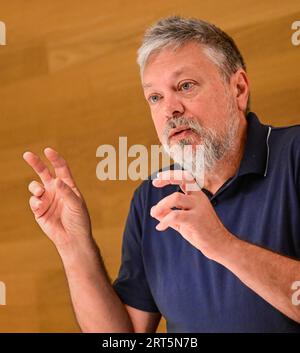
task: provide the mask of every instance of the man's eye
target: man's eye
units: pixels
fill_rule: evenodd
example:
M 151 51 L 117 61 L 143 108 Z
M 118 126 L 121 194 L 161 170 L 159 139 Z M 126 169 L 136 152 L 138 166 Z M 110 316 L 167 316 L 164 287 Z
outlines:
M 151 95 L 149 98 L 150 103 L 157 103 L 158 102 L 160 97 L 158 96 L 160 95 Z
M 191 82 L 184 82 L 184 83 L 180 85 L 179 89 L 185 91 L 189 90 L 193 85 L 193 83 Z

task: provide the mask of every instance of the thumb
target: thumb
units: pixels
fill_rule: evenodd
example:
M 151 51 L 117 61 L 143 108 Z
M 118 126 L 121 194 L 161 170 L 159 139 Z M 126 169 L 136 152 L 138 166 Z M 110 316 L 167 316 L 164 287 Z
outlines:
M 74 207 L 78 208 L 81 202 L 78 201 L 82 201 L 81 200 L 66 183 L 64 183 L 61 179 L 57 178 L 55 181 L 55 184 L 57 192 L 58 197 L 62 198 L 63 200 L 64 201 L 69 203 L 69 205 Z

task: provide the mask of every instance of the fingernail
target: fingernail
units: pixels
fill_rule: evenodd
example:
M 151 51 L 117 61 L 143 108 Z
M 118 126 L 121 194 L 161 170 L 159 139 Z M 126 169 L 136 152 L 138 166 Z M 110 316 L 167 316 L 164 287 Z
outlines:
M 162 229 L 161 224 L 162 223 L 158 223 L 156 227 L 157 230 L 161 230 Z
M 35 210 L 39 209 L 42 203 L 40 200 L 36 200 L 34 203 L 34 206 Z
M 150 211 L 150 215 L 153 216 L 154 208 L 155 210 L 155 205 L 151 207 Z

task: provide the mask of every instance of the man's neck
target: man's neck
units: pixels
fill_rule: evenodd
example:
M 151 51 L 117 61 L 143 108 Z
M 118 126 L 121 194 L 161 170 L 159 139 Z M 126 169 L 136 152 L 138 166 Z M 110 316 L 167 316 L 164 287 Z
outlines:
M 232 177 L 236 174 L 240 165 L 244 152 L 245 145 L 246 141 L 247 129 L 247 122 L 245 118 L 241 118 L 239 126 L 237 133 L 236 140 L 237 142 L 232 150 L 221 160 L 219 162 L 212 172 L 205 175 L 204 182 L 204 188 L 214 194 L 218 191 L 227 180 Z

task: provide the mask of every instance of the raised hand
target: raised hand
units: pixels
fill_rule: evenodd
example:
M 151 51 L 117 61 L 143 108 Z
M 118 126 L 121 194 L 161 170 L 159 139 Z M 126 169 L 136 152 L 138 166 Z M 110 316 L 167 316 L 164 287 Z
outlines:
M 66 161 L 53 148 L 45 148 L 44 153 L 54 169 L 55 175 L 52 174 L 48 168 L 40 158 L 32 152 L 25 152 L 23 155 L 24 160 L 32 167 L 39 177 L 41 182 L 33 181 L 29 184 L 29 191 L 34 195 L 30 197 L 29 204 L 37 222 L 41 228 L 57 247 L 69 243 L 73 241 L 77 243 L 81 241 L 85 242 L 91 240 L 91 224 L 89 214 L 84 200 L 80 192 L 76 186 Z

